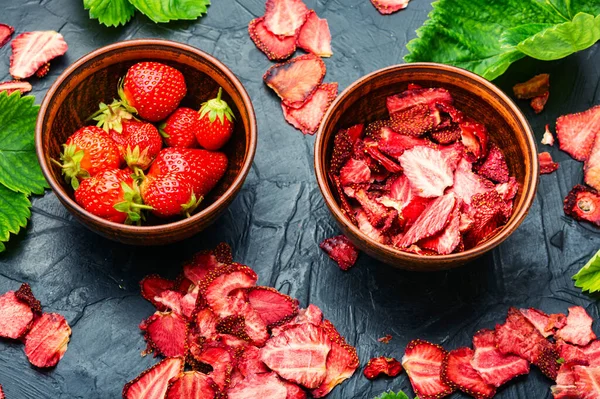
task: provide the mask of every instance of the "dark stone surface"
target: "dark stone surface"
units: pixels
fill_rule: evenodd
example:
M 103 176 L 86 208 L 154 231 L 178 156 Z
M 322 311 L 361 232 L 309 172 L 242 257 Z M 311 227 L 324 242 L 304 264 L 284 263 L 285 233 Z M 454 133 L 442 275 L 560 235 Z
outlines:
M 254 166 L 241 193 L 228 212 L 211 228 L 190 240 L 166 247 L 136 248 L 110 242 L 85 229 L 69 215 L 51 192 L 34 199 L 32 220 L 25 233 L 11 239 L 7 252 L 0 255 L 0 292 L 18 288 L 20 282 L 28 282 L 47 310 L 65 314 L 74 332 L 65 357 L 53 371 L 37 371 L 29 365 L 21 345 L 0 341 L 0 380 L 9 399 L 80 398 L 118 398 L 124 384 L 157 360 L 139 356 L 144 344 L 137 325 L 154 311 L 151 305 L 139 296 L 138 281 L 152 271 L 175 277 L 184 259 L 223 240 L 233 245 L 236 260 L 252 266 L 258 272 L 261 284 L 271 285 L 298 298 L 304 307 L 311 301 L 322 308 L 325 314 L 358 350 L 363 364 L 372 356 L 386 355 L 401 358 L 407 341 L 418 337 L 441 343 L 448 349 L 469 344 L 474 331 L 503 321 L 509 306 L 536 306 L 547 312 L 564 312 L 572 304 L 582 305 L 597 319 L 598 304 L 575 288 L 570 278 L 600 246 L 598 230 L 563 217 L 562 200 L 573 185 L 582 180 L 582 165 L 555 148 L 548 149 L 560 164 L 558 173 L 542 177 L 537 198 L 526 221 L 503 245 L 477 262 L 457 270 L 431 274 L 410 273 L 397 270 L 362 255 L 354 269 L 344 274 L 318 248 L 319 241 L 338 232 L 317 188 L 312 167 L 313 137 L 306 137 L 285 123 L 277 97 L 262 83 L 261 76 L 271 64 L 254 46 L 246 33 L 247 22 L 264 12 L 264 0 L 214 0 L 207 17 L 198 21 L 156 25 L 139 15 L 123 28 L 105 28 L 89 18 L 80 0 L 0 0 L 0 21 L 14 25 L 18 32 L 42 29 L 60 30 L 71 47 L 65 57 L 53 62 L 49 77 L 32 81 L 38 104 L 49 86 L 68 64 L 95 48 L 124 39 L 150 37 L 167 38 L 192 44 L 220 58 L 241 78 L 254 102 L 259 126 L 259 144 Z M 429 1 L 414 0 L 406 10 L 390 16 L 380 16 L 368 0 L 306 0 L 307 4 L 328 20 L 332 30 L 334 56 L 326 61 L 328 69 L 327 81 L 339 81 L 341 89 L 368 72 L 402 61 L 406 44 L 431 9 Z M 514 83 L 528 79 L 535 73 L 551 72 L 552 88 L 548 109 L 536 117 L 525 102 L 520 103 L 540 139 L 545 123 L 552 123 L 560 114 L 583 110 L 598 102 L 600 50 L 596 47 L 558 62 L 521 61 L 497 82 L 507 93 Z M 387 389 L 411 391 L 405 374 L 393 380 L 367 381 L 359 372 L 331 394 L 330 398 L 371 398 Z M 550 383 L 537 369 L 500 390 L 498 398 L 550 398 Z M 8 79 L 10 45 L 0 50 L 0 80 Z M 394 337 L 389 345 L 378 343 L 376 339 L 389 333 Z

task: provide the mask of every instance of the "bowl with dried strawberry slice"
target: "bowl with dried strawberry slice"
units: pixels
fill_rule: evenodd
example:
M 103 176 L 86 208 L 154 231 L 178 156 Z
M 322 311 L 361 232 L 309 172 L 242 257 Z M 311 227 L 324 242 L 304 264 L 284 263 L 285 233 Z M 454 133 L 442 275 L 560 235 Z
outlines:
M 187 238 L 202 230 L 212 223 L 224 212 L 240 190 L 250 169 L 255 152 L 257 139 L 256 121 L 251 101 L 243 85 L 227 67 L 215 58 L 192 46 L 165 40 L 144 39 L 125 41 L 103 47 L 84 56 L 65 70 L 48 91 L 41 105 L 36 128 L 36 149 L 43 173 L 60 201 L 79 221 L 92 230 L 108 238 L 128 244 L 145 245 L 167 244 Z
M 515 104 L 494 84 L 472 73 L 459 68 L 434 63 L 416 63 L 393 66 L 376 71 L 354 82 L 334 101 L 324 117 L 315 141 L 314 162 L 316 177 L 327 206 L 343 232 L 359 249 L 388 264 L 413 271 L 435 271 L 456 267 L 476 259 L 508 238 L 523 221 L 534 199 L 539 177 L 539 166 L 533 133 L 526 119 Z

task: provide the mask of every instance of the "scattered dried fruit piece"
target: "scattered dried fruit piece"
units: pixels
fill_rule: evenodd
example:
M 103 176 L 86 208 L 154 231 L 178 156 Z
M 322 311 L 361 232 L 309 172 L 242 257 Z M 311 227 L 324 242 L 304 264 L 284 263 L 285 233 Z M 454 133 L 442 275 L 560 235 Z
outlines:
M 167 391 L 170 380 L 178 376 L 183 372 L 184 364 L 183 358 L 179 357 L 167 358 L 156 364 L 143 372 L 133 380 L 129 382 L 124 386 L 122 395 L 124 399 L 163 399 Z
M 14 32 L 14 28 L 13 27 L 6 24 L 0 23 L 0 48 L 2 48 L 9 41 L 11 37 Z
M 433 236 L 444 229 L 448 223 L 456 202 L 456 197 L 452 194 L 446 194 L 436 199 L 430 203 L 404 235 L 397 245 L 406 248 L 420 240 Z
M 16 79 L 24 79 L 31 76 L 45 64 L 51 60 L 66 53 L 68 46 L 63 37 L 60 33 L 53 31 L 36 31 L 32 32 L 26 32 L 19 35 L 13 40 L 11 44 L 13 53 L 10 59 L 10 74 Z
M 400 374 L 403 370 L 402 366 L 399 361 L 395 359 L 382 356 L 383 357 L 374 358 L 369 360 L 363 372 L 366 378 L 371 380 L 376 378 L 383 374 L 389 377 L 395 377 Z
M 0 337 L 13 339 L 17 339 L 23 336 L 29 328 L 34 317 L 31 307 L 26 303 L 18 299 L 14 291 L 8 291 L 0 297 Z
M 600 106 L 595 106 L 583 112 L 566 115 L 558 118 L 556 124 L 556 132 L 559 142 L 560 149 L 568 153 L 575 159 L 580 161 L 584 161 L 588 158 L 596 136 L 600 129 Z
M 391 14 L 398 11 L 406 8 L 410 0 L 371 0 L 372 3 L 379 12 L 384 15 Z
M 584 167 L 584 180 L 586 184 L 597 190 L 600 189 L 600 134 L 597 134 L 593 145 L 588 158 L 585 162 Z
M 459 124 L 461 131 L 461 142 L 464 144 L 466 151 L 470 153 L 476 160 L 485 158 L 487 154 L 488 149 L 489 135 L 485 126 L 467 117 L 464 121 Z
M 452 124 L 446 127 L 440 128 L 436 128 L 431 134 L 431 138 L 436 142 L 443 145 L 447 145 L 455 142 L 461 139 L 461 130 L 458 124 Z
M 306 21 L 300 30 L 297 40 L 298 47 L 308 52 L 321 57 L 329 57 L 333 54 L 331 48 L 331 35 L 327 20 L 319 18 L 314 10 L 309 10 L 306 16 Z
M 237 368 L 241 373 L 244 377 L 248 377 L 249 375 L 266 373 L 271 372 L 266 366 L 260 359 L 260 349 L 254 346 L 249 346 L 240 357 L 237 364 Z
M 15 293 L 16 298 L 22 302 L 27 304 L 31 309 L 35 315 L 42 315 L 42 306 L 39 300 L 36 299 L 33 293 L 29 284 L 23 283 L 20 287 Z
M 254 310 L 259 314 L 261 318 L 270 328 L 281 325 L 287 322 L 297 315 L 298 311 L 298 301 L 282 293 L 271 287 L 264 287 L 261 286 L 248 289 L 248 301 Z
M 325 83 L 320 85 L 308 100 L 298 108 L 293 108 L 286 105 L 285 102 L 282 102 L 282 108 L 286 121 L 305 134 L 314 134 L 318 129 L 325 114 L 337 96 L 338 90 L 338 83 Z
M 410 342 L 407 346 L 404 357 L 402 359 L 402 365 L 407 373 L 416 396 L 422 399 L 433 399 L 442 398 L 452 393 L 454 389 L 446 384 L 441 379 L 441 372 L 442 364 L 447 352 L 441 346 L 422 340 L 417 339 Z
M 164 399 L 181 399 L 183 398 L 196 399 L 200 398 L 205 399 L 214 399 L 219 389 L 209 376 L 197 371 L 188 371 L 170 380 L 165 394 Z
M 436 148 L 436 145 L 427 139 L 412 137 L 394 132 L 390 127 L 385 126 L 380 129 L 379 137 L 377 138 L 379 150 L 394 158 L 400 157 L 406 150 L 421 146 L 426 147 Z
M 218 342 L 212 341 L 204 344 L 200 353 L 195 359 L 199 361 L 210 365 L 213 370 L 209 375 L 217 385 L 221 392 L 225 392 L 229 385 L 232 372 L 235 365 L 235 353 L 230 347 Z
M 393 337 L 391 336 L 393 335 L 387 334 L 383 337 L 378 338 L 378 342 L 384 343 L 385 344 L 389 344 Z
M 420 137 L 434 128 L 439 122 L 439 112 L 437 114 L 432 114 L 428 104 L 418 104 L 408 108 L 402 109 L 390 115 L 390 126 L 395 132 L 406 135 Z
M 554 162 L 549 152 L 542 152 L 538 154 L 538 159 L 540 166 L 540 174 L 550 174 L 556 171 L 559 167 L 558 163 Z
M 523 317 L 524 317 L 537 329 L 540 334 L 546 338 L 554 334 L 554 332 L 546 329 L 550 321 L 550 317 L 543 312 L 537 309 L 533 308 L 527 309 L 519 309 L 519 311 Z
M 334 237 L 328 238 L 321 242 L 319 246 L 322 250 L 326 252 L 329 257 L 337 263 L 342 270 L 347 271 L 354 265 L 358 257 L 359 252 L 355 245 L 344 235 L 339 235 Z
M 582 185 L 576 185 L 568 194 L 564 201 L 564 211 L 566 215 L 571 217 L 576 220 L 583 221 L 587 221 L 600 227 L 600 196 L 596 190 Z
M 160 296 L 164 291 L 171 290 L 175 289 L 175 282 L 161 277 L 155 274 L 144 277 L 140 282 L 140 286 L 141 292 L 142 297 L 150 302 L 159 310 L 165 310 L 166 308 L 162 304 L 157 302 L 155 298 Z
M 35 72 L 35 76 L 39 78 L 42 78 L 48 74 L 50 70 L 50 63 L 48 62 L 41 67 Z
M 461 241 L 461 233 L 459 229 L 461 219 L 459 210 L 459 206 L 455 206 L 454 210 L 451 214 L 447 226 L 440 232 L 435 235 L 419 241 L 418 245 L 420 248 L 429 249 L 434 251 L 441 255 L 446 255 L 452 253 L 458 246 Z
M 264 82 L 275 91 L 285 105 L 292 108 L 300 108 L 310 98 L 320 85 L 326 72 L 326 67 L 321 58 L 311 54 L 307 54 L 292 59 L 284 63 L 274 65 L 268 70 L 263 77 Z
M 453 182 L 453 173 L 447 159 L 443 157 L 441 151 L 424 146 L 420 146 L 406 150 L 399 158 L 402 167 L 405 173 L 417 195 L 427 198 L 442 196 L 446 187 L 452 186 Z
M 264 21 L 264 17 L 260 17 L 252 20 L 249 24 L 248 29 L 250 37 L 255 44 L 262 52 L 266 54 L 269 60 L 276 61 L 284 60 L 290 57 L 296 50 L 296 38 L 293 36 L 279 36 L 272 33 L 265 27 Z
M 25 337 L 25 353 L 31 364 L 40 368 L 54 367 L 65 354 L 71 333 L 71 329 L 63 316 L 55 313 L 46 313 L 35 320 L 30 330 Z
M 251 375 L 236 385 L 227 392 L 228 399 L 241 399 L 258 398 L 281 399 L 287 399 L 287 390 L 283 382 L 278 378 L 276 373 L 270 372 L 272 373 L 255 374 Z
M 570 343 L 581 346 L 585 346 L 591 342 L 591 341 L 596 339 L 596 335 L 592 330 L 593 319 L 588 314 L 584 308 L 580 306 L 569 307 L 569 313 L 567 317 L 567 321 L 565 326 L 556 332 L 556 337 Z
M 526 82 L 517 84 L 513 87 L 513 91 L 515 95 L 518 99 L 531 99 L 540 96 L 549 91 L 550 87 L 549 74 L 540 74 L 535 76 Z
M 267 0 L 265 7 L 266 10 L 264 15 L 266 28 L 275 35 L 286 36 L 295 36 L 298 31 L 306 21 L 306 17 L 309 10 L 302 0 Z
M 509 170 L 503 153 L 497 145 L 491 144 L 487 156 L 483 162 L 474 166 L 474 171 L 480 175 L 497 183 L 506 183 L 509 179 Z
M 187 322 L 182 316 L 174 312 L 156 312 L 146 320 L 140 324 L 140 328 L 144 333 L 144 337 L 148 345 L 147 353 L 154 351 L 156 356 L 161 354 L 167 357 L 184 356 L 186 352 L 187 328 Z
M 204 282 L 205 285 L 200 287 L 203 295 L 211 309 L 219 316 L 227 316 L 231 314 L 227 312 L 229 305 L 229 294 L 236 289 L 247 288 L 253 287 L 257 281 L 258 277 L 254 271 L 246 266 L 238 264 L 233 264 L 219 269 L 209 276 L 209 280 Z
M 32 87 L 30 83 L 23 81 L 14 80 L 12 81 L 0 82 L 0 92 L 7 91 L 9 95 L 15 91 L 18 91 L 22 94 L 31 91 Z
M 477 371 L 472 367 L 471 362 L 474 355 L 474 351 L 466 346 L 449 352 L 446 356 L 443 363 L 441 376 L 443 381 L 448 385 L 478 399 L 487 399 L 491 398 L 495 395 L 496 391 L 495 387 L 485 382 Z
M 545 92 L 545 93 L 539 96 L 535 97 L 531 100 L 530 104 L 535 113 L 538 114 L 542 112 L 549 98 L 549 92 Z
M 548 123 L 545 127 L 545 131 L 543 137 L 541 141 L 542 144 L 547 145 L 553 146 L 554 144 L 554 136 L 550 130 Z
M 5 399 L 5 395 L 1 384 L 0 385 L 0 399 Z

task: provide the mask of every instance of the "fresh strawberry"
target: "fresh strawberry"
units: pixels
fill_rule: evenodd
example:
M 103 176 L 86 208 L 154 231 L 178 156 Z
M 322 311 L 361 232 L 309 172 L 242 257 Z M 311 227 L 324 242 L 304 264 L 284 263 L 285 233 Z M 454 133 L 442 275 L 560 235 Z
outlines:
M 483 161 L 473 166 L 474 171 L 480 175 L 497 183 L 506 183 L 509 179 L 509 172 L 503 152 L 496 144 L 491 144 L 487 156 Z
M 149 301 L 159 310 L 165 310 L 155 299 L 156 297 L 161 295 L 162 292 L 174 289 L 175 287 L 175 281 L 165 279 L 155 274 L 144 277 L 140 282 L 140 286 L 141 292 L 142 297 Z
M 61 34 L 55 31 L 35 31 L 22 33 L 13 39 L 11 43 L 12 53 L 10 60 L 10 73 L 14 79 L 25 79 L 33 75 L 42 67 L 51 60 L 66 53 L 68 46 Z
M 203 103 L 199 111 L 199 116 L 195 121 L 191 128 L 194 132 L 198 143 L 204 148 L 208 150 L 217 150 L 224 146 L 229 140 L 233 132 L 235 116 L 227 103 L 221 99 L 222 93 L 222 88 L 219 88 L 217 97 Z
M 196 371 L 187 371 L 170 380 L 164 399 L 201 398 L 210 399 L 214 399 L 218 391 L 218 387 L 210 377 L 203 373 Z
M 576 220 L 587 221 L 600 227 L 600 196 L 596 190 L 582 185 L 576 185 L 568 194 L 564 201 L 564 211 L 567 216 L 570 216 Z
M 545 92 L 545 93 L 539 96 L 535 97 L 531 100 L 530 104 L 535 113 L 538 114 L 542 112 L 549 98 L 549 92 Z
M 455 390 L 446 384 L 441 379 L 441 372 L 442 364 L 447 352 L 441 346 L 417 339 L 410 342 L 407 346 L 404 357 L 402 359 L 402 364 L 408 375 L 415 394 L 421 399 L 439 399 L 451 394 Z
M 243 399 L 256 398 L 283 399 L 287 399 L 287 390 L 283 382 L 278 378 L 276 373 L 271 372 L 269 373 L 255 374 L 249 376 L 228 391 L 227 394 L 228 399 Z
M 265 25 L 268 30 L 274 34 L 280 36 L 295 36 L 300 28 L 305 23 L 308 9 L 302 0 L 267 0 L 265 7 Z
M 193 213 L 203 199 L 203 197 L 197 197 L 194 191 L 195 176 L 189 173 L 182 172 L 178 173 L 169 172 L 156 177 L 147 175 L 140 187 L 141 195 L 145 204 L 150 207 L 153 214 L 159 217 L 166 218 L 181 215 L 188 217 Z
M 559 142 L 560 149 L 568 153 L 575 159 L 580 161 L 584 161 L 588 158 L 596 136 L 600 130 L 600 106 L 595 106 L 583 112 L 562 116 L 557 119 L 556 124 L 556 131 Z
M 9 291 L 0 296 L 0 338 L 18 339 L 26 333 L 30 326 L 34 318 L 34 314 L 30 306 L 26 303 L 18 299 L 14 291 Z
M 162 147 L 162 139 L 157 129 L 150 123 L 133 120 L 129 121 L 123 121 L 119 130 L 113 129 L 108 132 L 119 148 L 121 155 L 129 167 L 135 172 L 143 171 L 149 168 L 152 162 L 156 158 Z
M 187 322 L 183 317 L 174 312 L 156 312 L 151 316 L 140 324 L 140 328 L 144 333 L 144 337 L 147 343 L 147 348 L 146 353 L 150 353 L 154 351 L 155 355 L 163 355 L 167 357 L 180 356 L 184 356 L 186 351 L 187 327 Z
M 66 180 L 75 190 L 79 187 L 80 180 L 91 177 L 106 169 L 112 169 L 119 168 L 121 161 L 119 150 L 117 145 L 104 130 L 94 126 L 87 126 L 78 130 L 72 135 L 67 140 L 60 158 L 63 164 L 56 163 L 60 165 Z
M 152 122 L 163 120 L 173 112 L 188 92 L 183 74 L 178 70 L 170 66 L 156 62 L 140 62 L 130 67 L 119 89 L 119 95 L 121 99 L 121 104 L 130 112 L 137 113 L 140 118 Z
M 208 341 L 203 345 L 200 353 L 196 360 L 210 365 L 213 370 L 209 375 L 219 388 L 220 392 L 225 392 L 229 385 L 232 372 L 235 365 L 236 357 L 234 351 L 228 346 L 218 342 L 212 341 Z
M 355 263 L 359 254 L 358 250 L 354 244 L 344 235 L 339 235 L 339 236 L 328 238 L 321 242 L 319 246 L 322 250 L 326 252 L 329 257 L 337 263 L 342 270 L 349 270 Z
M 550 130 L 548 123 L 545 127 L 545 131 L 543 137 L 541 141 L 542 144 L 547 145 L 553 146 L 554 144 L 554 137 L 551 131 Z
M 540 96 L 549 91 L 550 87 L 550 74 L 540 74 L 535 76 L 526 82 L 517 84 L 513 87 L 513 91 L 515 95 L 518 99 L 531 99 Z
M 286 121 L 305 134 L 315 134 L 318 129 L 323 118 L 330 105 L 336 98 L 338 91 L 338 83 L 322 83 L 307 101 L 303 105 L 298 108 L 293 108 L 282 103 L 282 109 Z
M 159 126 L 159 133 L 163 136 L 165 145 L 168 147 L 193 148 L 198 146 L 193 128 L 194 123 L 198 117 L 197 112 L 190 108 L 180 107 L 173 112 L 166 121 Z
M 269 328 L 275 327 L 286 323 L 298 314 L 298 301 L 270 287 L 253 287 L 248 290 L 248 300 L 253 309 L 257 312 Z
M 402 109 L 390 115 L 390 127 L 398 133 L 411 136 L 419 137 L 430 131 L 439 124 L 439 112 L 432 114 L 428 104 L 418 104 L 408 108 Z
M 129 382 L 124 386 L 122 395 L 124 399 L 164 399 L 170 381 L 178 376 L 183 372 L 184 364 L 184 359 L 179 357 L 165 359 L 146 370 L 133 380 Z
M 363 372 L 366 378 L 372 380 L 380 376 L 381 375 L 385 375 L 389 377 L 395 377 L 399 375 L 403 370 L 402 366 L 399 361 L 393 358 L 386 357 L 382 356 L 383 357 L 373 358 L 369 360 Z
M 19 81 L 15 80 L 13 81 L 0 82 L 0 92 L 7 91 L 8 95 L 18 90 L 21 94 L 26 93 L 32 90 L 31 84 L 25 81 Z
M 265 27 L 264 21 L 264 17 L 260 17 L 252 20 L 249 24 L 248 29 L 250 37 L 258 48 L 272 61 L 280 61 L 289 58 L 296 50 L 296 36 L 279 36 L 272 33 Z
M 299 32 L 297 40 L 298 46 L 303 50 L 321 57 L 329 57 L 333 54 L 331 48 L 331 35 L 327 20 L 319 18 L 314 10 L 310 10 L 306 15 L 306 22 L 302 26 Z
M 546 152 L 538 153 L 538 159 L 540 166 L 540 174 L 550 174 L 559 169 L 559 164 L 553 161 L 550 153 Z M 594 172 L 592 171 L 589 176 L 592 176 Z M 598 181 L 598 186 L 600 186 L 600 181 Z
M 410 0 L 371 0 L 372 3 L 379 12 L 384 15 L 391 14 L 398 11 L 406 8 Z
M 449 352 L 446 356 L 443 362 L 441 375 L 442 379 L 447 385 L 460 390 L 477 399 L 487 399 L 491 398 L 495 395 L 496 391 L 495 387 L 486 383 L 475 369 L 470 365 L 474 355 L 474 351 L 466 346 Z
M 556 337 L 570 343 L 581 346 L 584 346 L 596 339 L 596 335 L 592 330 L 593 319 L 588 314 L 585 309 L 579 306 L 569 307 L 569 313 L 567 317 L 567 322 L 565 326 L 556 332 Z
M 443 195 L 445 188 L 453 185 L 453 173 L 448 160 L 443 157 L 441 151 L 423 146 L 408 149 L 398 158 L 406 176 L 409 180 L 412 187 L 419 196 L 427 198 L 436 197 Z
M 0 23 L 0 48 L 2 48 L 5 44 L 9 42 L 11 37 L 14 32 L 14 28 L 13 27 L 6 24 Z
M 129 171 L 116 169 L 107 169 L 102 171 L 90 178 L 84 179 L 75 192 L 75 199 L 79 205 L 89 212 L 99 217 L 113 222 L 130 224 L 139 223 L 142 219 L 141 210 L 150 208 L 142 203 L 142 199 L 140 195 L 139 190 Z
M 63 316 L 55 313 L 45 313 L 35 320 L 30 330 L 25 337 L 25 354 L 32 365 L 40 368 L 55 367 L 66 352 L 71 333 L 71 329 Z

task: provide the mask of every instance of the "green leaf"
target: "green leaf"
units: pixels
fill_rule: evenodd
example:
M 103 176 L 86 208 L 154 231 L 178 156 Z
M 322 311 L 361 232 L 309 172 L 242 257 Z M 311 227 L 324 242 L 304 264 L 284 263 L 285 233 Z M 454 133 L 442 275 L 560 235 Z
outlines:
M 572 53 L 589 47 L 599 39 L 597 31 L 599 22 L 595 18 L 600 12 L 600 0 L 507 0 L 501 1 L 479 0 L 439 0 L 433 4 L 433 9 L 424 25 L 417 30 L 417 38 L 406 44 L 409 52 L 405 57 L 406 62 L 432 61 L 453 65 L 467 69 L 491 80 L 505 72 L 512 63 L 528 55 L 538 59 L 549 60 L 558 59 Z
M 207 8 L 210 4 L 210 0 L 129 0 L 131 4 L 153 21 L 157 23 L 164 23 L 173 20 L 193 20 L 198 18 L 207 13 Z
M 588 291 L 589 293 L 600 292 L 600 249 L 587 263 L 573 278 L 575 281 L 575 286 L 582 289 L 583 292 Z
M 389 391 L 384 393 L 380 396 L 374 399 L 409 399 L 409 397 L 401 391 L 397 393 L 391 392 L 393 391 Z
M 31 203 L 25 194 L 12 191 L 0 184 L 0 252 L 4 251 L 5 247 L 3 243 L 9 240 L 10 234 L 17 234 L 19 230 L 27 225 L 27 221 L 30 216 L 30 211 Z
M 120 25 L 124 25 L 131 19 L 135 12 L 135 7 L 127 0 L 83 0 L 84 8 L 89 11 L 90 19 L 97 19 L 100 23 L 110 27 L 112 26 L 116 27 Z
M 39 106 L 34 106 L 34 96 L 21 97 L 18 90 L 9 96 L 5 91 L 0 93 L 0 183 L 12 190 L 28 194 L 42 194 L 48 186 L 41 171 L 35 152 L 34 132 Z

